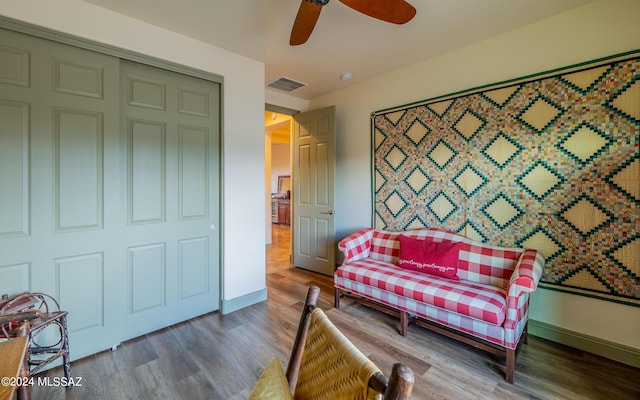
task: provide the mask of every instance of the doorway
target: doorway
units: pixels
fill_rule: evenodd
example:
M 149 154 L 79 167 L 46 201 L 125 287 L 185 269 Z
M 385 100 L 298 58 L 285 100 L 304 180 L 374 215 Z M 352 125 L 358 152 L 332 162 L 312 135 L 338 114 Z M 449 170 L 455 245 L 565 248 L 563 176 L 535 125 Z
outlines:
M 266 199 L 268 220 L 266 224 L 266 274 L 274 273 L 285 269 L 292 268 L 292 256 L 291 219 L 292 215 L 291 200 L 291 168 L 292 164 L 291 155 L 291 133 L 293 121 L 292 112 L 279 112 L 270 110 L 268 106 L 265 111 L 265 161 Z
M 333 193 L 335 162 L 335 107 L 331 106 L 302 113 L 286 112 L 267 106 L 265 112 L 265 137 L 265 167 L 267 184 L 265 192 L 267 216 L 272 217 L 267 224 L 266 242 L 272 250 L 275 244 L 271 242 L 274 223 L 290 226 L 288 243 L 282 242 L 285 252 L 288 247 L 290 256 L 287 265 L 277 264 L 273 268 L 266 266 L 267 273 L 294 266 L 310 270 L 327 275 L 332 275 L 335 267 L 334 197 Z M 284 169 L 274 171 L 279 160 L 273 149 L 280 139 L 286 142 L 281 150 L 287 160 Z M 283 182 L 287 182 L 286 186 L 288 190 L 283 189 Z M 268 251 L 267 260 L 272 255 Z M 284 129 L 281 133 L 278 128 Z

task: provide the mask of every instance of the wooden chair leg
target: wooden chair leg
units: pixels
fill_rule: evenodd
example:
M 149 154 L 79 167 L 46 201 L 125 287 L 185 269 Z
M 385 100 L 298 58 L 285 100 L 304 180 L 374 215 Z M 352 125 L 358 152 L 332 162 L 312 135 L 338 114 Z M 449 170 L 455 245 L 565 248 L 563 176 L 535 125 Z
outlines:
M 336 309 L 339 309 L 340 307 L 340 290 L 339 288 L 335 288 L 334 291 L 334 305 Z
M 512 384 L 514 383 L 515 369 L 516 353 L 516 349 L 506 349 L 506 381 Z
M 67 390 L 71 388 L 71 377 L 70 362 L 69 345 L 67 325 L 67 315 L 63 315 L 60 319 L 60 321 L 62 328 L 62 333 L 61 331 L 63 341 L 62 345 L 63 357 L 63 364 L 64 374 L 66 378 L 68 383 L 66 387 Z
M 400 311 L 400 334 L 403 336 L 407 336 L 408 330 L 408 323 L 409 319 L 408 317 L 408 313 L 404 311 Z

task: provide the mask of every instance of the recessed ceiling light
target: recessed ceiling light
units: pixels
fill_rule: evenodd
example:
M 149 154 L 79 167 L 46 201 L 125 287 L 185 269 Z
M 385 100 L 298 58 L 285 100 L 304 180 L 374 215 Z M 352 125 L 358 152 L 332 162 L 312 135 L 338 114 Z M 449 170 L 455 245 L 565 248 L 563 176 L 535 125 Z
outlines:
M 346 72 L 341 75 L 341 80 L 345 81 L 348 80 L 352 79 L 353 76 L 352 75 L 350 72 Z

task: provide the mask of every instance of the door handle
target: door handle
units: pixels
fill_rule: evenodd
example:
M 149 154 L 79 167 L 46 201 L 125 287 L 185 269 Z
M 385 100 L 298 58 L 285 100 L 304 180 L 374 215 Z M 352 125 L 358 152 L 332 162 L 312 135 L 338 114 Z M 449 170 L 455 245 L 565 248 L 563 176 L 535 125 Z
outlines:
M 319 213 L 321 214 L 330 215 L 334 215 L 335 213 L 335 211 L 333 210 L 329 210 L 327 211 L 323 211 Z

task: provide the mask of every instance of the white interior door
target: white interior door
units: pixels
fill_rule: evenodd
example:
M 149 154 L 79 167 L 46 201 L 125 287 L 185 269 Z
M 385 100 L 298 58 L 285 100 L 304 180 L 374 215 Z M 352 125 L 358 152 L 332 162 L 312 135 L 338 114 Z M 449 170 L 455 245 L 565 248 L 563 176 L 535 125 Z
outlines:
M 294 253 L 294 266 L 307 269 L 327 275 L 333 275 L 335 268 L 334 197 L 335 129 L 335 106 L 295 115 L 293 151 L 294 188 L 293 193 L 294 211 L 293 231 Z

